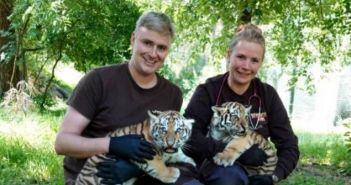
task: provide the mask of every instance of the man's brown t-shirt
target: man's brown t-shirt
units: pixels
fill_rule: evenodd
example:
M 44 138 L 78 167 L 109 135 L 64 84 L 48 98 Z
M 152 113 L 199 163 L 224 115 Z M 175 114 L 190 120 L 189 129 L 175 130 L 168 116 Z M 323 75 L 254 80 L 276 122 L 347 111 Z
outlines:
M 90 123 L 83 132 L 82 136 L 93 138 L 106 136 L 106 134 L 116 129 L 142 122 L 148 118 L 147 110 L 180 110 L 182 102 L 182 94 L 178 87 L 162 77 L 157 75 L 158 80 L 156 85 L 152 88 L 148 89 L 144 89 L 138 86 L 132 78 L 128 68 L 128 63 L 124 63 L 95 69 L 82 78 L 73 92 L 68 102 L 68 104 L 74 108 L 87 118 L 90 119 Z M 66 182 L 73 181 L 83 166 L 86 159 L 78 159 L 71 157 L 65 156 L 64 163 L 64 172 Z

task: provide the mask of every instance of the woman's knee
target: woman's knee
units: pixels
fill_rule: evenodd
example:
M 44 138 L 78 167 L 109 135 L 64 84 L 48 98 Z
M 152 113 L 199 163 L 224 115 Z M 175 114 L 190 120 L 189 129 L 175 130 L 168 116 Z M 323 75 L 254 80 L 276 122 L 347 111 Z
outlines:
M 203 185 L 201 182 L 196 179 L 193 179 L 189 181 L 184 183 L 183 185 Z
M 213 172 L 211 175 L 210 174 L 206 180 L 205 179 L 206 183 L 204 184 L 217 185 L 247 185 L 248 183 L 248 177 L 246 173 L 243 168 L 237 165 L 232 165 L 234 166 L 226 167 L 218 166 Z

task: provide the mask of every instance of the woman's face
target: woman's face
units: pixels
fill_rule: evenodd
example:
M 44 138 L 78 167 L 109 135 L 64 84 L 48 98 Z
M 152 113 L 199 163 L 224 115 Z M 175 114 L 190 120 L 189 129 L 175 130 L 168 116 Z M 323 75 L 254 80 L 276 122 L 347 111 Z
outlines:
M 227 59 L 229 62 L 228 66 L 229 72 L 229 80 L 230 80 L 229 84 L 236 86 L 236 88 L 242 88 L 240 87 L 248 88 L 252 79 L 254 79 L 258 71 L 261 66 L 263 61 L 264 51 L 263 47 L 259 44 L 254 42 L 250 42 L 242 40 L 238 42 L 236 46 L 230 51 L 229 51 L 227 55 Z

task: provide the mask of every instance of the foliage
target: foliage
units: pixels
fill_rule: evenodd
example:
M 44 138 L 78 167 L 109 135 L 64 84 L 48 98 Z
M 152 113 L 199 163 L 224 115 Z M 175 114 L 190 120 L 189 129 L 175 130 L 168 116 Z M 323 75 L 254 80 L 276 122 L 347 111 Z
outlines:
M 47 54 L 55 59 L 59 52 L 64 54 L 63 62 L 74 62 L 77 69 L 85 71 L 97 65 L 101 65 L 119 62 L 123 59 L 130 56 L 128 49 L 130 35 L 135 25 L 129 22 L 135 22 L 140 15 L 138 7 L 127 1 L 105 1 L 87 0 L 63 1 L 59 0 L 53 1 L 46 0 L 42 1 L 28 0 L 24 1 L 16 1 L 15 8 L 10 18 L 12 27 L 17 28 L 24 25 L 23 18 L 28 17 L 28 28 L 21 34 L 24 39 L 23 47 L 28 49 L 33 47 L 45 50 Z M 41 60 L 46 60 L 42 56 Z
M 130 56 L 130 51 L 128 50 L 130 43 L 130 35 L 134 29 L 135 23 L 140 14 L 138 7 L 127 1 L 116 1 L 110 0 L 106 1 L 91 0 L 87 1 L 66 1 L 67 16 L 69 19 L 70 24 L 67 39 L 67 47 L 66 54 L 72 61 L 76 61 L 76 67 L 81 70 L 85 71 L 95 66 L 121 62 Z
M 30 74 L 36 75 L 42 66 L 49 65 L 54 61 L 71 62 L 81 71 L 87 71 L 93 67 L 113 63 L 118 63 L 130 57 L 129 44 L 130 34 L 141 11 L 154 10 L 164 12 L 172 17 L 177 29 L 177 35 L 170 56 L 165 68 L 160 72 L 180 86 L 186 96 L 200 82 L 200 77 L 208 75 L 202 71 L 209 65 L 218 71 L 222 70 L 221 63 L 227 51 L 228 44 L 238 25 L 244 22 L 253 22 L 261 26 L 267 39 L 267 58 L 264 67 L 269 69 L 263 69 L 259 76 L 263 78 L 272 78 L 276 83 L 282 74 L 289 74 L 291 87 L 295 86 L 299 80 L 305 80 L 307 85 L 300 87 L 311 93 L 314 93 L 313 80 L 320 78 L 312 72 L 316 67 L 328 72 L 340 69 L 343 64 L 350 63 L 351 50 L 350 43 L 351 3 L 347 0 L 305 1 L 288 0 L 276 1 L 260 0 L 238 1 L 224 0 L 220 1 L 206 0 L 186 0 L 182 1 L 172 0 L 165 1 L 157 0 L 122 0 L 118 1 L 76 0 L 71 1 L 55 0 L 24 0 L 15 2 L 13 13 L 9 18 L 11 22 L 11 30 L 2 30 L 1 34 L 16 39 L 8 43 L 5 58 L 11 55 L 18 56 L 18 64 L 27 64 Z
M 312 73 L 314 67 L 319 66 L 326 72 L 337 70 L 344 64 L 350 63 L 349 59 L 351 48 L 349 42 L 344 42 L 350 39 L 351 7 L 351 3 L 346 0 L 306 1 L 287 0 L 279 1 L 256 0 L 242 1 L 232 1 L 228 0 L 216 1 L 200 0 L 178 1 L 171 1 L 163 2 L 156 0 L 149 1 L 135 0 L 139 5 L 145 9 L 157 9 L 166 12 L 173 18 L 177 28 L 178 36 L 176 44 L 180 47 L 191 45 L 192 59 L 197 58 L 198 55 L 205 54 L 209 56 L 208 62 L 212 65 L 218 65 L 219 61 L 224 57 L 231 37 L 234 33 L 237 26 L 243 22 L 253 22 L 261 26 L 267 39 L 267 52 L 272 54 L 267 66 L 279 67 L 283 71 L 277 75 L 273 81 L 279 79 L 281 74 L 290 74 L 290 87 L 295 86 L 299 80 L 305 80 L 307 85 L 301 87 L 311 93 L 314 92 L 313 80 L 319 77 Z M 269 74 L 261 74 L 265 79 Z
M 22 80 L 23 81 L 18 82 L 15 89 L 14 87 L 9 89 L 5 94 L 4 99 L 2 103 L 0 103 L 0 107 L 2 107 L 8 110 L 11 110 L 15 112 L 19 112 L 20 111 L 25 113 L 29 111 L 33 108 L 33 104 L 32 100 L 30 96 L 31 91 L 32 91 L 30 86 L 26 82 Z
M 72 1 L 52 0 L 24 0 L 22 1 L 14 1 L 12 13 L 8 18 L 11 23 L 9 30 L 0 30 L 1 37 L 5 36 L 10 41 L 1 47 L 1 56 L 5 62 L 14 58 L 14 61 L 21 72 L 21 79 L 28 81 L 31 78 L 37 79 L 41 73 L 44 66 L 51 66 L 53 61 L 51 76 L 45 89 L 45 91 L 41 91 L 43 99 L 41 106 L 45 104 L 48 89 L 50 89 L 51 83 L 55 76 L 55 67 L 60 62 L 68 63 L 73 62 L 76 69 L 86 72 L 93 67 L 114 63 L 119 63 L 130 57 L 129 44 L 130 46 L 130 35 L 134 28 L 135 23 L 140 14 L 138 7 L 128 0 L 114 1 L 78 0 Z M 39 86 L 43 84 L 33 84 Z M 0 66 L 5 64 L 0 63 Z M 27 74 L 29 71 L 29 78 Z

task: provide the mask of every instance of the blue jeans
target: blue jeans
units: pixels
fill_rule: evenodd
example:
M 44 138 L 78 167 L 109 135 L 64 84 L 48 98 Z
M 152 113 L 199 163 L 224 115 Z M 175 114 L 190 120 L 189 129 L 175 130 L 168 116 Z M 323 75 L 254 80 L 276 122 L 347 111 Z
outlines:
M 205 185 L 197 179 L 197 172 L 196 168 L 189 164 L 183 163 L 177 163 L 179 164 L 174 164 L 169 166 L 174 166 L 180 169 L 181 174 L 177 181 L 174 183 L 163 183 L 158 180 L 147 175 L 140 178 L 136 181 L 135 185 Z
M 192 180 L 186 182 L 181 185 L 205 185 L 196 179 L 192 179 Z
M 202 178 L 202 182 L 206 185 L 248 185 L 249 180 L 246 171 L 239 165 L 235 164 L 231 166 L 225 167 L 216 165 L 212 162 L 206 161 L 202 166 L 200 170 L 200 171 Z

